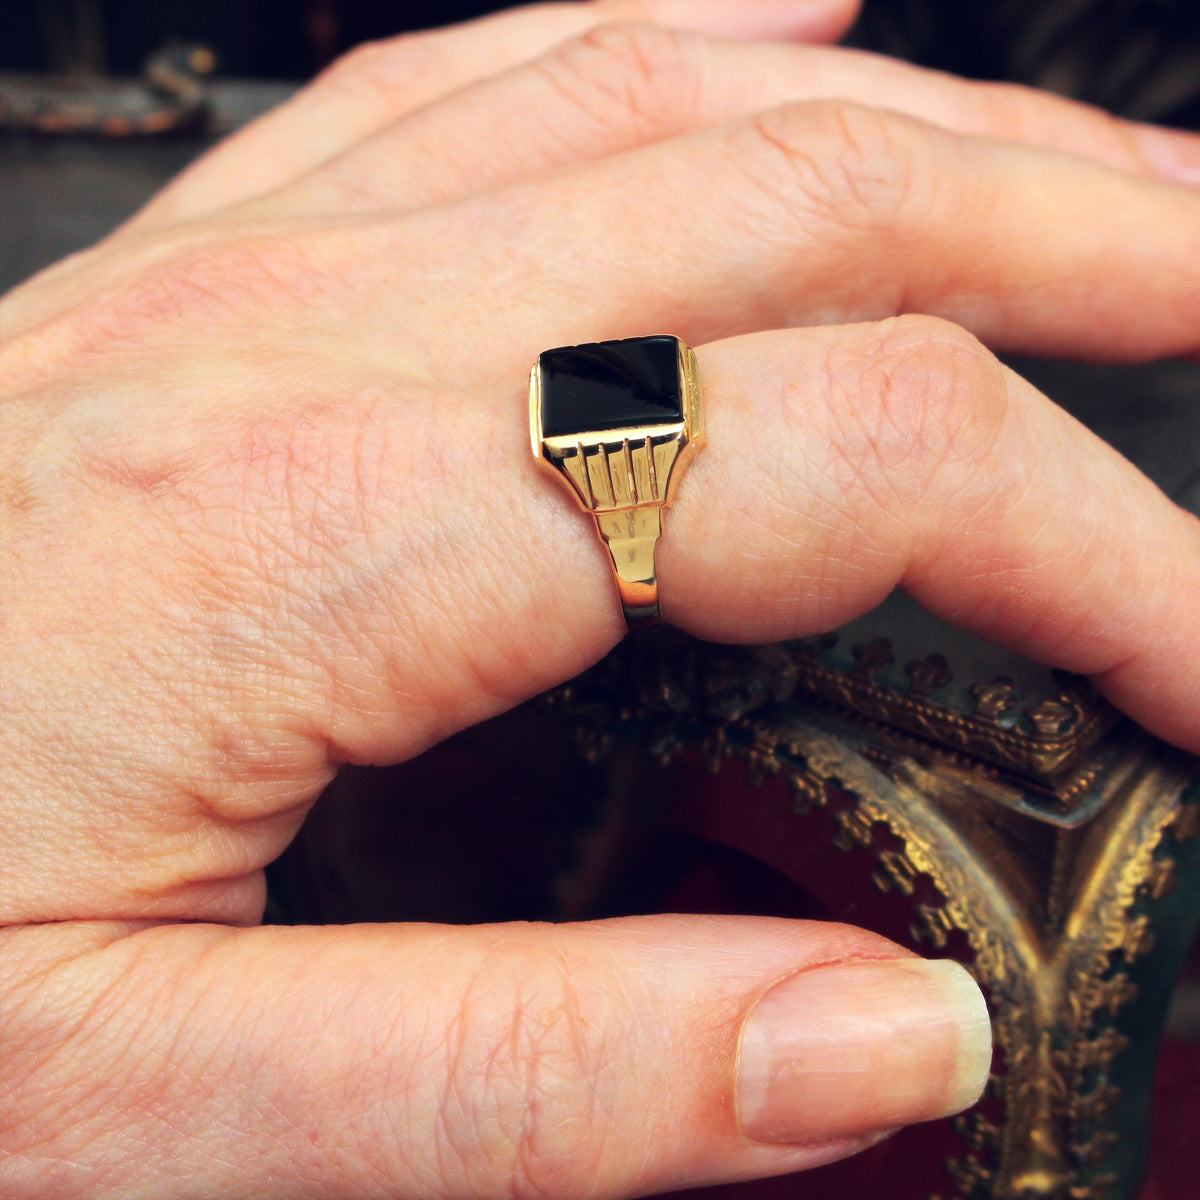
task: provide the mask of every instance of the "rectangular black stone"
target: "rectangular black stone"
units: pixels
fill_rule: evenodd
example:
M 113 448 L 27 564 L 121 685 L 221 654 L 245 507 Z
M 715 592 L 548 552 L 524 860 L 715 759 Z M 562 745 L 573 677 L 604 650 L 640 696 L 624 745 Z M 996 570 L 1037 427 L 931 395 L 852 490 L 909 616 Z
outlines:
M 565 436 L 615 429 L 677 423 L 683 420 L 678 340 L 671 336 L 651 336 L 586 344 L 549 350 L 539 355 L 542 433 L 544 437 Z

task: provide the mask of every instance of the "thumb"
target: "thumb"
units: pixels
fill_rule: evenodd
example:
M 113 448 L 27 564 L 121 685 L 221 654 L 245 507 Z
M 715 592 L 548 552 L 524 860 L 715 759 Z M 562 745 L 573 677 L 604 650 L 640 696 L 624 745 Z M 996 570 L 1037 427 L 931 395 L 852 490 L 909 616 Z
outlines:
M 167 1195 L 252 1195 L 259 1197 L 365 1197 L 624 1196 L 795 1171 L 849 1154 L 887 1129 L 956 1112 L 979 1097 L 991 1061 L 988 1016 L 977 986 L 956 963 L 921 961 L 875 935 L 841 926 L 761 918 L 654 916 L 571 926 L 373 926 L 235 929 L 212 926 L 156 926 L 115 937 L 111 925 L 17 929 L 7 944 L 7 1191 L 8 1197 Z M 63 957 L 49 972 L 43 958 L 52 937 Z

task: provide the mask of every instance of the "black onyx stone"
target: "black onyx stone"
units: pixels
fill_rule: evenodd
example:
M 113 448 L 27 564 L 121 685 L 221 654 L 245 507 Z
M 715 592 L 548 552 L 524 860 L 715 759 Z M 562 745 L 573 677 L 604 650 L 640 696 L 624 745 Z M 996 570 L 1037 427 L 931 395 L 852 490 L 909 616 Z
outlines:
M 542 353 L 539 357 L 542 431 L 544 437 L 571 435 L 614 429 L 676 423 L 683 420 L 678 340 L 670 336 L 650 336 L 557 348 Z

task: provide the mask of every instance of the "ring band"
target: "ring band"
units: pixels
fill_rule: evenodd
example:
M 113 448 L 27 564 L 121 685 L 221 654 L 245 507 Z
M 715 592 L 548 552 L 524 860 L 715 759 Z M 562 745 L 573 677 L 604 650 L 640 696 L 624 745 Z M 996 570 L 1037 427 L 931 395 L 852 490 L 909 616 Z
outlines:
M 593 514 L 599 536 L 611 555 L 615 581 L 627 624 L 632 629 L 661 622 L 654 552 L 662 530 L 663 509 L 669 505 L 683 467 L 703 437 L 696 357 L 690 348 L 673 336 L 650 336 L 556 348 L 539 354 L 530 377 L 530 424 L 533 455 L 564 481 L 583 508 Z

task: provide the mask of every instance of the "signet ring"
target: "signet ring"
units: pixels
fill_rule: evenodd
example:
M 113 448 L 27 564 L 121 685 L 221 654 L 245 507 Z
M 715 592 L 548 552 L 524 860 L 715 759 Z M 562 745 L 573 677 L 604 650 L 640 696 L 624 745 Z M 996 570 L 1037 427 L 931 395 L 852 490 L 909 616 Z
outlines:
M 662 531 L 663 515 L 688 459 L 703 439 L 701 402 L 695 353 L 677 337 L 662 335 L 590 343 L 547 350 L 538 356 L 530 376 L 530 425 L 533 456 L 568 487 L 579 504 L 592 514 L 600 540 L 607 548 L 627 625 L 632 629 L 661 622 L 655 552 Z

